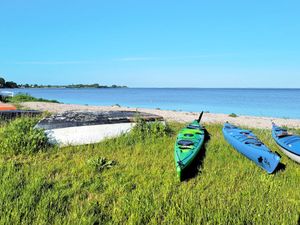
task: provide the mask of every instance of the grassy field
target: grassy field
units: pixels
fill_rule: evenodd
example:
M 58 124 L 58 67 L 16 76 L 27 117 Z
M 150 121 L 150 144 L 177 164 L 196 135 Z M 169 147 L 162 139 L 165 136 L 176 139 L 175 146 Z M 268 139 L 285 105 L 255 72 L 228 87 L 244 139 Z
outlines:
M 285 168 L 270 176 L 230 147 L 223 138 L 220 125 L 206 125 L 207 130 L 210 134 L 210 139 L 189 179 L 180 183 L 176 177 L 173 154 L 173 147 L 177 131 L 185 124 L 170 124 L 172 132 L 167 131 L 160 135 L 147 134 L 142 138 L 135 135 L 126 135 L 119 138 L 108 140 L 98 144 L 63 148 L 52 147 L 37 153 L 27 154 L 0 154 L 0 224 L 138 224 L 271 224 L 298 224 L 300 220 L 300 166 L 281 154 Z M 273 140 L 269 130 L 253 130 L 265 143 L 274 150 L 280 152 Z M 2 125 L 2 133 L 7 128 Z

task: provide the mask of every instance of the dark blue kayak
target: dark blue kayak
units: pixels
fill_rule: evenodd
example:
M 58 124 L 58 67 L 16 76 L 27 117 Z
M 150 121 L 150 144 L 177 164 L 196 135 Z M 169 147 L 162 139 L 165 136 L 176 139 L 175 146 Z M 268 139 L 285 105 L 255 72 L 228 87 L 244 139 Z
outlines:
M 300 163 L 300 136 L 298 135 L 291 134 L 285 129 L 281 127 L 279 127 L 273 123 L 272 134 L 273 137 L 276 142 L 285 154 L 292 159 L 297 162 Z
M 265 170 L 269 173 L 273 173 L 277 167 L 280 161 L 280 156 L 276 153 L 274 153 L 267 148 L 252 132 L 248 130 L 244 130 L 237 127 L 228 123 L 225 123 L 223 129 L 223 133 L 226 140 L 239 152 L 245 156 L 256 164 L 260 167 Z

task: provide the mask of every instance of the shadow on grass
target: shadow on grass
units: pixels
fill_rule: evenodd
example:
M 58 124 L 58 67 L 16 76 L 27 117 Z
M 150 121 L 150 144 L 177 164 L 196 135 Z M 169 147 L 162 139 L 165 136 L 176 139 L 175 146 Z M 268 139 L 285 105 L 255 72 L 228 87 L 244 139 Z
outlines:
M 277 167 L 273 173 L 274 174 L 279 173 L 277 172 L 282 172 L 286 169 L 286 165 L 280 162 Z
M 200 174 L 201 174 L 201 170 L 203 169 L 203 164 L 206 154 L 206 147 L 207 143 L 210 139 L 210 135 L 206 129 L 204 129 L 205 135 L 205 139 L 202 147 L 197 155 L 193 161 L 189 166 L 190 167 L 186 168 L 183 174 L 183 178 L 182 181 L 187 181 L 195 177 Z

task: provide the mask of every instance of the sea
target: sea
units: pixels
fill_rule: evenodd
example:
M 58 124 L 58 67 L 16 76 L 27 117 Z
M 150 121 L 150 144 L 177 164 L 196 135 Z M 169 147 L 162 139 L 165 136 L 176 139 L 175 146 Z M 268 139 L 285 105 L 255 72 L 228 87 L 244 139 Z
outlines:
M 3 91 L 12 91 L 15 93 L 27 93 L 35 97 L 49 99 L 53 99 L 65 103 L 71 104 L 94 105 L 103 105 L 107 106 L 116 105 L 138 108 L 149 108 L 156 109 L 195 112 L 205 111 L 206 112 L 243 115 L 266 116 L 284 118 L 296 118 L 300 119 L 300 89 L 240 89 L 206 88 L 126 88 L 80 89 L 58 88 L 44 88 L 40 89 L 3 89 Z

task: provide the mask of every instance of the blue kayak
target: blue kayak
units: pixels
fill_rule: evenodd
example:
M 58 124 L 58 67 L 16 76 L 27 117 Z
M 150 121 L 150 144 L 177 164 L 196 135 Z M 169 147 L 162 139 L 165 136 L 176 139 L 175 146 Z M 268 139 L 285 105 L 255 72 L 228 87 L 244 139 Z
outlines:
M 223 133 L 226 140 L 238 151 L 256 164 L 260 167 L 265 170 L 269 173 L 273 173 L 277 167 L 280 161 L 280 156 L 276 153 L 274 153 L 267 148 L 252 132 L 248 130 L 244 130 L 237 127 L 228 123 L 225 123 L 223 129 Z
M 276 142 L 285 154 L 292 159 L 297 162 L 300 163 L 300 137 L 299 135 L 295 135 L 288 133 L 288 131 L 286 129 L 279 127 L 273 123 L 272 134 L 273 137 Z

